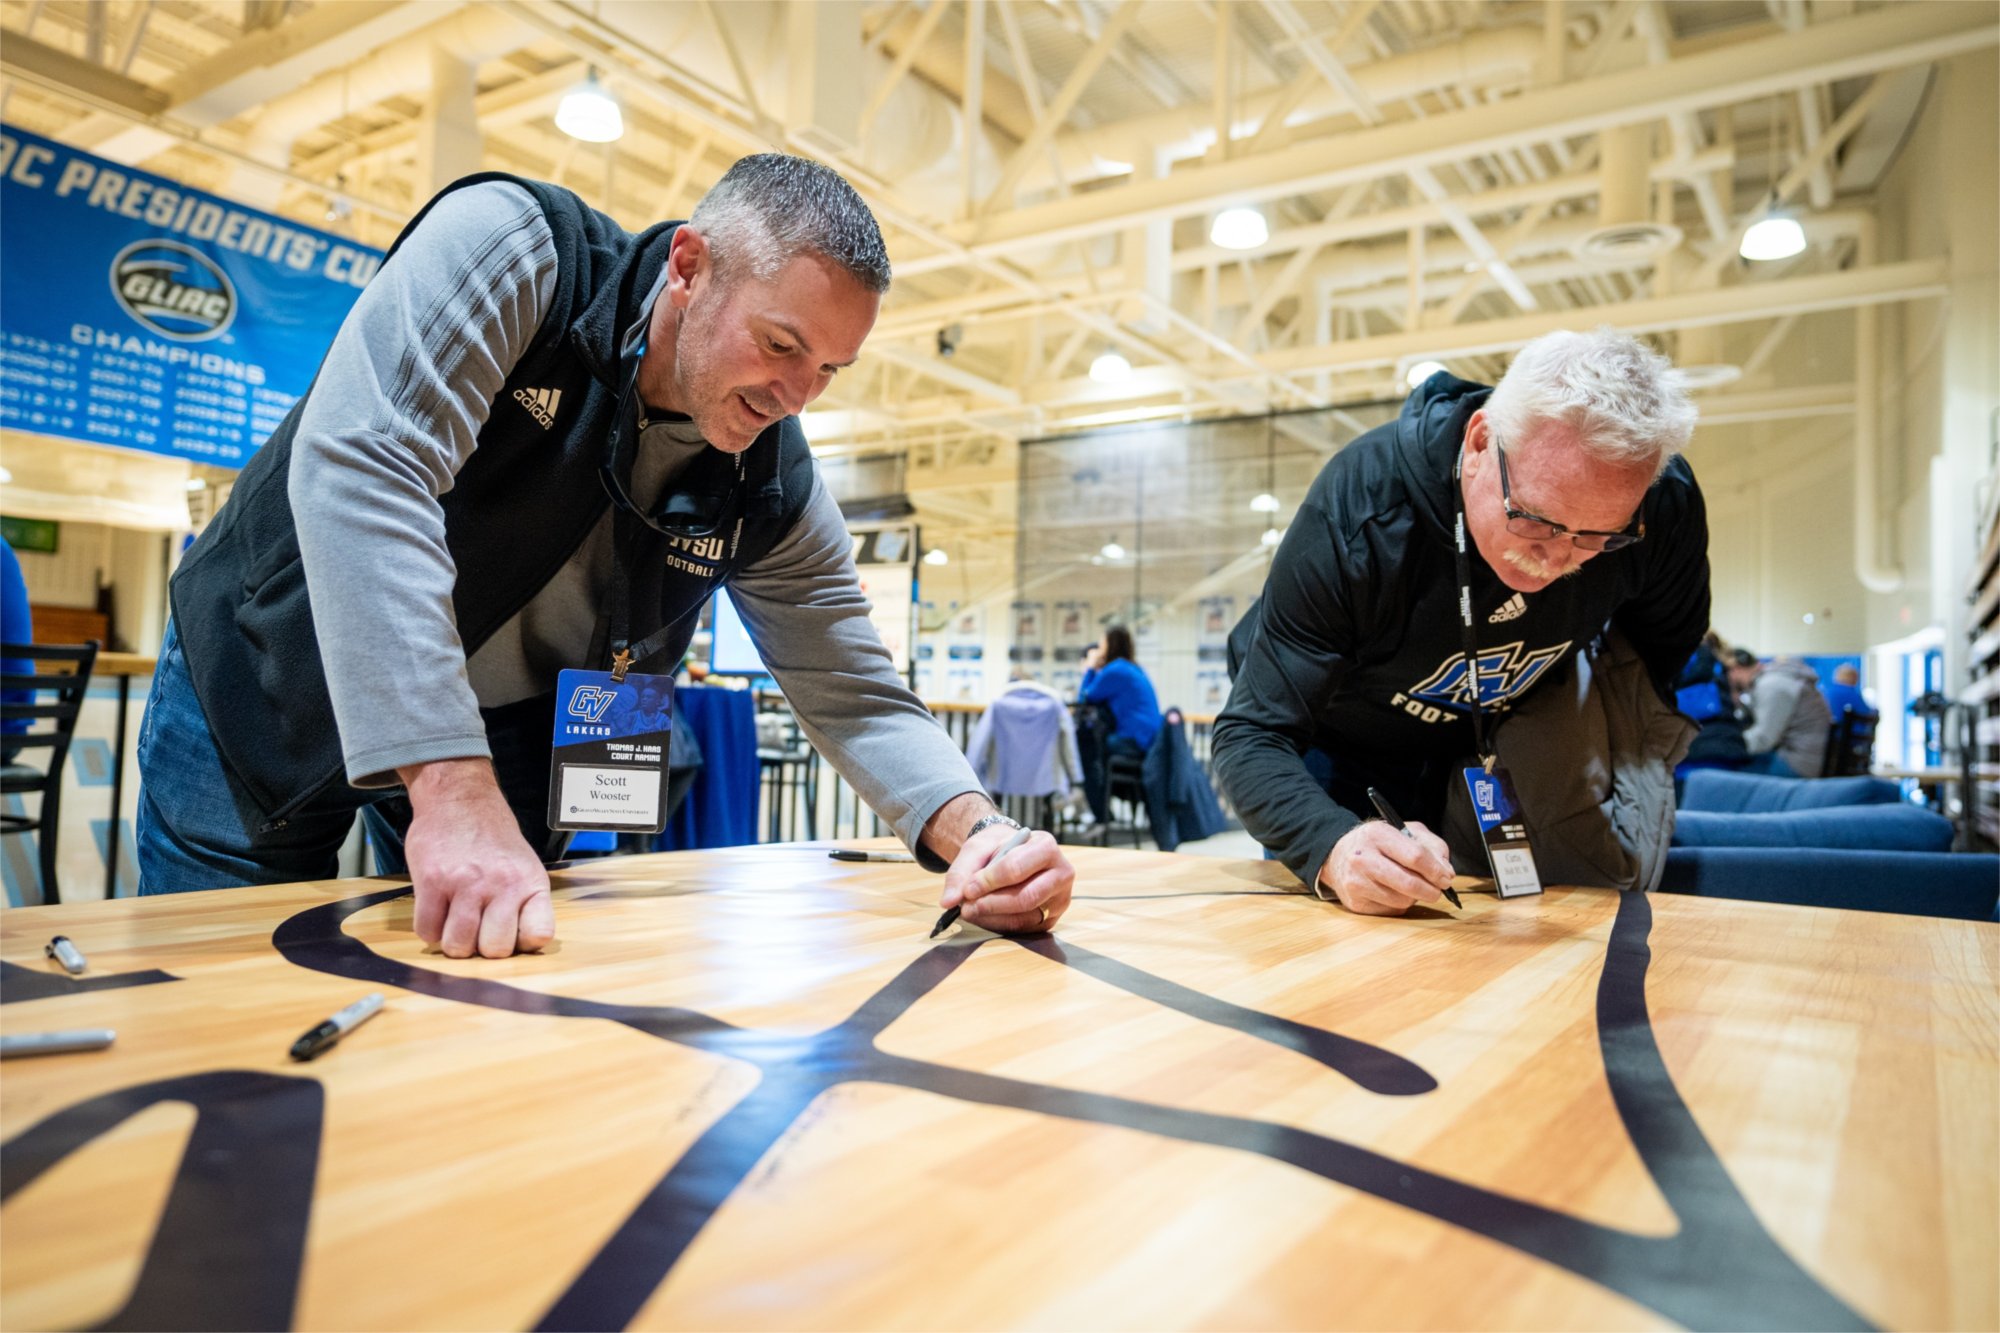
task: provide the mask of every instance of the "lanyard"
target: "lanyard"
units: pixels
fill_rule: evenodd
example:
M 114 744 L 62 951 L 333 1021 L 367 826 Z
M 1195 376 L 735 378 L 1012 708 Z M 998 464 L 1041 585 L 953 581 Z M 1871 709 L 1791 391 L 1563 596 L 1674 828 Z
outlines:
M 643 321 L 628 338 L 621 354 L 624 364 L 620 396 L 613 415 L 607 451 L 599 476 L 614 505 L 613 554 L 609 635 L 610 669 L 614 680 L 622 682 L 634 659 L 629 642 L 631 588 L 630 562 L 635 555 L 639 535 L 620 462 L 625 431 L 635 426 L 634 399 L 637 375 L 646 350 L 645 327 Z
M 613 572 L 611 581 L 608 632 L 609 670 L 614 680 L 622 682 L 630 668 L 665 648 L 675 629 L 669 624 L 635 645 L 631 641 L 631 572 L 649 541 L 648 532 L 675 538 L 711 537 L 726 527 L 732 510 L 737 518 L 729 552 L 733 559 L 742 528 L 742 494 L 746 479 L 743 454 L 735 455 L 736 483 L 719 512 L 675 514 L 665 502 L 660 513 L 648 517 L 629 493 L 631 465 L 620 466 L 626 432 L 638 435 L 643 427 L 635 408 L 636 378 L 646 349 L 645 326 L 641 324 L 628 336 L 623 352 L 624 367 L 620 398 L 613 417 L 607 451 L 599 470 L 601 481 L 613 505 Z
M 1482 764 L 1490 770 L 1495 758 L 1490 742 L 1490 727 L 1482 704 L 1479 677 L 1477 634 L 1474 621 L 1462 475 L 1463 449 L 1462 445 L 1453 472 L 1455 509 L 1455 564 L 1459 587 L 1459 608 L 1466 667 L 1466 687 L 1470 695 L 1476 747 Z

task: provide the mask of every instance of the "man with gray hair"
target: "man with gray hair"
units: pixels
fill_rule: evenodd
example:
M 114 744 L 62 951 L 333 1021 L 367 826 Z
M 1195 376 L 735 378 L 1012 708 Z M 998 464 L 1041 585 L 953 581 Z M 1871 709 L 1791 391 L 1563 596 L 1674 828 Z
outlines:
M 1709 625 L 1709 579 L 1704 501 L 1681 453 L 1696 416 L 1672 365 L 1631 337 L 1606 329 L 1549 334 L 1523 348 L 1496 389 L 1436 373 L 1409 396 L 1398 419 L 1347 445 L 1320 473 L 1276 552 L 1263 596 L 1230 637 L 1234 689 L 1213 733 L 1215 769 L 1244 826 L 1317 893 L 1360 913 L 1395 914 L 1438 899 L 1450 876 L 1450 852 L 1438 834 L 1449 782 L 1487 746 L 1487 722 L 1565 672 L 1576 652 L 1613 626 L 1636 648 L 1661 695 Z M 1374 818 L 1373 788 L 1409 820 L 1410 838 Z
M 738 161 L 684 222 L 632 234 L 560 187 L 493 174 L 458 181 L 417 215 L 344 322 L 311 389 L 259 450 L 172 580 L 173 615 L 141 736 L 141 893 L 327 878 L 358 810 L 386 867 L 406 864 L 415 888 L 414 931 L 451 957 L 500 957 L 549 943 L 556 928 L 545 867 L 569 842 L 550 800 L 552 756 L 559 672 L 594 671 L 631 694 L 679 665 L 711 594 L 724 585 L 811 739 L 929 867 L 948 871 L 941 899 L 976 926 L 1021 931 L 1047 928 L 1067 906 L 1073 873 L 1047 833 L 995 858 L 1016 825 L 993 809 L 962 755 L 902 682 L 868 616 L 841 513 L 820 480 L 796 417 L 860 351 L 891 275 L 871 212 L 837 172 L 800 158 L 765 153 Z

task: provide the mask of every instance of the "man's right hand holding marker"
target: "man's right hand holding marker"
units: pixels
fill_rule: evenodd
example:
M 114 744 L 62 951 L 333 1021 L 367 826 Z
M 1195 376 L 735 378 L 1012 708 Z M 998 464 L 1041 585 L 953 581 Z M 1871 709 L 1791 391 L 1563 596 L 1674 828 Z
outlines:
M 1451 883 L 1450 852 L 1444 841 L 1419 822 L 1407 822 L 1408 837 L 1383 820 L 1370 820 L 1356 826 L 1337 841 L 1318 875 L 1319 882 L 1353 913 L 1373 915 L 1402 915 L 1414 904 L 1440 902 L 1443 888 Z

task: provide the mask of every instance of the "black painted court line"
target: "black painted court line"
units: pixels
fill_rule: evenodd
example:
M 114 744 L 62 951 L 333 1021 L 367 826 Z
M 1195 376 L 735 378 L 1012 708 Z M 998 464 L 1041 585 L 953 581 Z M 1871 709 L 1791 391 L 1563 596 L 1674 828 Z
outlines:
M 158 969 L 78 978 L 0 960 L 0 1004 L 27 1002 L 48 998 L 178 981 L 182 978 Z
M 55 1165 L 143 1110 L 164 1101 L 192 1104 L 197 1117 L 136 1282 L 125 1305 L 95 1328 L 109 1330 L 264 1330 L 292 1326 L 315 1181 L 323 1115 L 323 1091 L 319 1081 L 244 1070 L 226 1070 L 174 1078 L 113 1091 L 57 1111 L 0 1146 L 0 1203 L 13 1196 Z

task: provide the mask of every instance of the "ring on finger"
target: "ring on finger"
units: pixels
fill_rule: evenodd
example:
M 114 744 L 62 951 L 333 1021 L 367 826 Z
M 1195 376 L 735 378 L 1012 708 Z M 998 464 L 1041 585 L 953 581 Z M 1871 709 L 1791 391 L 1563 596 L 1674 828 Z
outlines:
M 1045 925 L 1048 919 L 1049 914 L 1046 905 L 1039 908 L 1040 917 L 1038 924 Z

